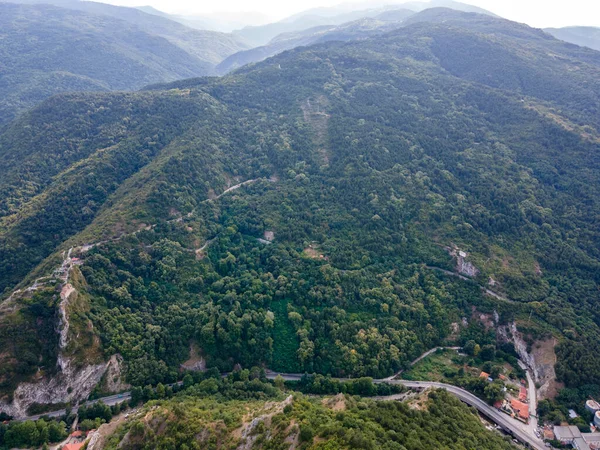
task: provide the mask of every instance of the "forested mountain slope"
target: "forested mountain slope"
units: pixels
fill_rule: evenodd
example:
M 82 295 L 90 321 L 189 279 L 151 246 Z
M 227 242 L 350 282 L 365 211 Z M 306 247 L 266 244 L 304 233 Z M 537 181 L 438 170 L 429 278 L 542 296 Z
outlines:
M 537 53 L 557 50 L 566 58 L 576 58 L 595 65 L 600 64 L 599 54 L 588 49 L 576 47 L 565 42 L 561 44 L 551 37 L 553 33 L 547 34 L 540 30 L 535 30 L 527 26 L 487 15 L 461 11 L 445 7 L 433 7 L 414 14 L 408 9 L 393 10 L 382 13 L 373 18 L 359 20 L 335 26 L 321 26 L 294 33 L 284 33 L 274 38 L 267 45 L 237 52 L 223 60 L 216 68 L 221 75 L 248 63 L 260 61 L 266 58 L 296 47 L 334 40 L 345 41 L 363 39 L 387 32 L 402 27 L 419 23 L 435 23 L 453 26 L 474 32 L 482 32 L 487 35 L 490 44 L 502 44 L 502 38 L 509 37 L 510 45 L 517 40 L 525 52 L 530 52 L 532 60 L 537 60 Z M 439 48 L 438 52 L 450 56 L 451 52 L 466 52 L 467 48 L 459 48 L 470 43 L 463 42 L 446 43 L 447 49 Z M 473 57 L 485 58 L 486 54 L 474 49 Z M 472 70 L 476 70 L 477 66 L 469 63 Z M 523 62 L 525 58 L 519 58 L 518 65 Z M 532 49 L 528 50 L 526 45 L 531 45 Z M 515 77 L 513 84 L 519 82 Z M 517 73 L 513 67 L 512 74 Z M 451 60 L 457 59 L 452 55 Z M 556 86 L 551 90 L 557 90 Z M 563 40 L 573 42 L 568 39 Z
M 389 376 L 427 349 L 446 341 L 463 342 L 475 333 L 482 342 L 493 337 L 475 324 L 460 326 L 476 309 L 499 312 L 499 325 L 516 321 L 534 338 L 553 335 L 559 341 L 557 375 L 571 387 L 600 383 L 596 350 L 600 337 L 597 303 L 600 280 L 600 114 L 598 53 L 568 45 L 534 29 L 499 19 L 468 15 L 449 23 L 418 22 L 385 35 L 351 43 L 330 43 L 289 51 L 220 79 L 192 79 L 129 94 L 60 95 L 11 124 L 0 136 L 0 287 L 7 298 L 16 287 L 25 288 L 64 261 L 72 267 L 69 280 L 74 289 L 57 296 L 58 275 L 31 291 L 17 293 L 3 303 L 0 334 L 2 390 L 8 394 L 23 380 L 42 379 L 56 370 L 56 359 L 81 367 L 122 354 L 125 380 L 137 385 L 176 380 L 179 367 L 196 347 L 207 365 L 223 370 L 256 364 L 287 372 L 315 371 L 343 376 Z M 453 270 L 458 250 L 466 252 L 471 283 L 430 268 Z M 500 298 L 484 296 L 480 287 L 491 285 Z M 49 339 L 58 326 L 65 338 Z M 71 248 L 76 264 L 61 253 Z M 70 325 L 57 317 L 63 309 Z
M 0 3 L 0 55 L 3 64 L 0 70 L 0 125 L 5 124 L 18 114 L 54 94 L 69 91 L 89 91 L 134 90 L 151 83 L 164 82 L 212 73 L 214 65 L 230 54 L 245 47 L 236 39 L 221 33 L 205 32 L 190 29 L 180 24 L 130 8 L 122 8 L 88 2 L 67 2 L 64 6 L 78 6 L 84 3 L 87 12 L 47 5 L 35 5 Z
M 202 61 L 215 65 L 234 52 L 247 48 L 247 44 L 241 39 L 231 34 L 213 31 L 193 29 L 166 17 L 147 13 L 139 9 L 112 5 L 98 2 L 78 0 L 13 0 L 14 3 L 30 4 L 34 5 L 45 4 L 53 4 L 63 8 L 85 12 L 89 14 L 107 16 L 127 22 L 150 34 L 162 37 L 166 39 Z
M 414 14 L 411 10 L 402 9 L 380 14 L 375 18 L 366 18 L 334 26 L 323 25 L 298 32 L 283 33 L 274 38 L 266 45 L 235 53 L 226 58 L 215 68 L 219 74 L 225 74 L 246 64 L 258 62 L 287 50 L 302 46 L 331 41 L 345 41 L 362 39 L 389 31 L 399 27 L 402 20 Z
M 335 26 L 371 18 L 382 20 L 382 16 L 390 17 L 395 16 L 399 19 L 405 17 L 406 11 L 419 12 L 431 8 L 450 8 L 458 11 L 471 12 L 493 16 L 491 12 L 475 6 L 450 0 L 435 0 L 426 2 L 418 1 L 390 4 L 383 2 L 346 2 L 333 6 L 312 8 L 293 15 L 278 22 L 257 26 L 248 26 L 233 32 L 254 47 L 265 47 L 274 39 L 281 34 L 302 32 L 320 26 Z

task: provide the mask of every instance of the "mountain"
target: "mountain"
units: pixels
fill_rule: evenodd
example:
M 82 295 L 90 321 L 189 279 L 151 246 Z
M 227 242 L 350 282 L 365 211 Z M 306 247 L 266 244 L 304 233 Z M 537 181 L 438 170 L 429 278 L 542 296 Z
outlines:
M 458 27 L 463 27 L 476 31 L 483 31 L 487 33 L 495 33 L 499 36 L 509 33 L 512 38 L 516 38 L 525 29 L 523 37 L 526 41 L 532 38 L 531 29 L 524 25 L 512 24 L 490 14 L 481 14 L 469 11 L 464 12 L 459 10 L 445 7 L 434 7 L 415 13 L 410 9 L 387 10 L 378 14 L 372 18 L 362 19 L 336 26 L 320 26 L 296 32 L 283 33 L 275 37 L 266 45 L 238 52 L 226 58 L 215 68 L 219 74 L 224 74 L 250 63 L 261 61 L 283 51 L 292 49 L 296 47 L 334 40 L 346 41 L 366 38 L 377 34 L 381 34 L 400 27 L 422 22 L 451 24 Z M 597 63 L 597 58 L 586 53 L 579 56 L 583 58 L 592 58 L 592 63 Z M 535 40 L 548 38 L 540 30 Z M 418 9 L 418 4 L 410 4 L 411 7 Z
M 330 7 L 313 8 L 291 16 L 278 22 L 260 26 L 249 26 L 233 32 L 254 47 L 264 46 L 277 36 L 283 33 L 297 32 L 324 25 L 337 25 L 362 19 L 376 17 L 384 15 L 389 11 L 397 11 L 397 14 L 403 15 L 400 11 L 407 10 L 416 12 L 431 8 L 443 7 L 465 12 L 472 12 L 494 16 L 493 13 L 477 7 L 463 3 L 450 0 L 436 0 L 427 2 L 389 3 L 390 2 L 344 3 Z
M 403 3 L 402 6 L 411 10 L 420 12 L 427 9 L 438 8 L 449 8 L 457 11 L 481 14 L 498 18 L 498 16 L 487 10 L 470 4 L 449 0 L 431 0 L 426 2 L 419 2 L 419 1 Z
M 490 11 L 468 4 L 451 0 L 436 0 L 424 1 L 402 2 L 391 2 L 387 0 L 378 0 L 376 1 L 343 3 L 329 7 L 320 7 L 309 9 L 293 15 L 283 20 L 287 22 L 292 21 L 304 16 L 335 17 L 347 14 L 352 14 L 361 13 L 361 11 L 388 10 L 407 9 L 418 12 L 427 9 L 438 7 L 444 7 L 466 12 L 474 12 L 494 16 Z M 357 18 L 367 17 L 362 15 Z
M 134 90 L 153 83 L 170 81 L 213 73 L 215 65 L 231 53 L 244 47 L 234 39 L 218 33 L 206 34 L 165 19 L 155 18 L 139 11 L 86 2 L 83 8 L 69 9 L 48 5 L 36 5 L 0 3 L 0 26 L 2 30 L 0 53 L 3 63 L 0 72 L 0 126 L 10 121 L 17 115 L 50 96 L 61 92 L 80 91 Z M 76 3 L 62 2 L 66 7 Z M 112 14 L 104 14 L 106 8 Z
M 67 91 L 98 91 L 138 89 L 147 84 L 184 78 L 210 72 L 211 65 L 192 56 L 163 38 L 149 34 L 126 22 L 108 17 L 95 15 L 44 5 L 31 6 L 0 3 L 0 25 L 3 35 L 0 45 L 3 66 L 0 76 L 0 124 L 10 121 L 14 116 L 54 94 Z
M 198 15 L 192 14 L 169 14 L 152 7 L 153 6 L 142 6 L 136 8 L 149 14 L 165 17 L 195 29 L 216 31 L 228 33 L 246 26 L 257 26 L 269 23 L 268 17 L 260 13 L 254 12 L 224 13 L 215 13 Z
M 64 8 L 81 11 L 91 14 L 108 16 L 131 23 L 147 33 L 166 39 L 184 50 L 191 55 L 209 63 L 215 65 L 231 54 L 248 47 L 247 44 L 235 36 L 230 34 L 192 29 L 166 17 L 150 14 L 136 8 L 130 8 L 89 1 L 75 0 L 15 0 L 14 3 L 33 4 L 52 4 Z
M 160 400 L 152 407 L 143 408 L 138 418 L 126 420 L 119 432 L 113 433 L 105 449 L 135 449 L 142 442 L 153 447 L 168 445 L 175 437 L 180 444 L 192 446 L 218 442 L 217 448 L 250 448 L 257 449 L 280 448 L 334 448 L 388 449 L 396 447 L 412 450 L 441 448 L 449 450 L 472 448 L 491 450 L 503 450 L 516 449 L 509 440 L 482 425 L 480 419 L 459 401 L 443 391 L 435 391 L 412 398 L 424 407 L 414 408 L 414 403 L 393 401 L 384 402 L 358 398 L 350 395 L 308 396 L 292 391 L 281 391 L 255 378 L 246 382 L 233 378 L 225 381 L 209 378 L 166 400 Z M 216 396 L 210 396 L 203 392 L 208 388 L 218 388 Z M 246 392 L 233 386 L 248 385 Z M 213 413 L 214 409 L 220 411 L 220 417 Z M 222 426 L 224 416 L 228 426 Z
M 597 50 L 600 50 L 600 28 L 596 27 L 566 27 L 562 28 L 547 28 L 543 30 L 552 35 L 556 38 L 567 42 Z
M 306 46 L 318 43 L 336 40 L 345 41 L 365 38 L 377 34 L 381 34 L 399 27 L 403 19 L 413 14 L 411 10 L 392 10 L 377 15 L 377 18 L 365 18 L 335 26 L 327 25 L 320 26 L 297 32 L 282 33 L 271 40 L 268 45 L 238 52 L 224 59 L 216 68 L 217 73 L 224 74 L 250 63 L 258 62 L 282 52 L 301 46 Z
M 322 17 L 310 15 L 302 16 L 294 20 L 283 22 L 277 22 L 259 26 L 249 26 L 233 32 L 246 42 L 249 42 L 254 47 L 264 46 L 277 36 L 283 33 L 299 32 L 316 27 L 340 24 L 351 20 L 346 13 L 341 17 Z M 369 13 L 366 11 L 361 11 L 360 15 L 364 14 L 365 18 Z M 372 12 L 373 16 L 379 12 Z
M 198 365 L 220 371 L 258 366 L 289 373 L 313 372 L 343 377 L 389 377 L 427 350 L 440 345 L 465 345 L 492 350 L 514 342 L 520 357 L 534 362 L 543 343 L 549 362 L 537 381 L 557 391 L 560 381 L 575 396 L 600 387 L 597 347 L 600 341 L 600 314 L 596 305 L 600 277 L 600 53 L 557 40 L 542 31 L 494 17 L 442 9 L 425 11 L 408 26 L 357 41 L 324 43 L 290 50 L 221 78 L 199 78 L 152 86 L 135 93 L 64 94 L 52 97 L 5 128 L 0 135 L 0 285 L 4 300 L 0 305 L 0 410 L 20 416 L 37 404 L 74 402 L 94 393 L 118 391 L 125 382 L 139 387 L 177 381 L 182 366 Z M 205 392 L 217 392 L 203 379 Z

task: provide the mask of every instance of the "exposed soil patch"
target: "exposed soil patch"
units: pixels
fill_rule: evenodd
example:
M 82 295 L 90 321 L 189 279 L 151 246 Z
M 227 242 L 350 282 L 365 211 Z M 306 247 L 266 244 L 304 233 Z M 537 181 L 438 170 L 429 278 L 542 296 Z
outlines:
M 493 314 L 483 313 L 479 311 L 474 307 L 472 307 L 472 314 L 471 318 L 479 322 L 484 326 L 486 330 L 495 329 L 498 318 L 497 315 Z
M 536 381 L 541 384 L 538 393 L 540 399 L 554 398 L 563 385 L 556 380 L 555 365 L 557 361 L 555 350 L 557 343 L 556 338 L 552 338 L 534 343 L 531 353 L 536 365 Z
M 317 244 L 311 244 L 303 250 L 303 255 L 309 258 L 314 259 L 319 259 L 328 260 L 328 257 L 327 257 L 323 254 Z
M 126 419 L 124 412 L 114 418 L 108 423 L 101 425 L 93 434 L 90 438 L 87 448 L 89 450 L 98 450 L 103 449 L 107 438 L 113 434 L 116 430 Z
M 240 443 L 237 448 L 239 450 L 250 450 L 253 446 L 257 438 L 254 431 L 260 423 L 264 423 L 267 428 L 270 426 L 272 417 L 277 414 L 281 413 L 285 407 L 293 402 L 293 396 L 291 395 L 281 402 L 268 402 L 263 409 L 264 413 L 260 416 L 256 417 L 250 422 L 245 422 L 239 429 L 235 431 L 235 435 L 240 437 Z
M 204 359 L 201 354 L 201 350 L 196 343 L 190 343 L 190 356 L 188 360 L 181 364 L 181 368 L 185 370 L 198 371 L 206 371 L 206 363 Z
M 346 409 L 346 400 L 344 395 L 340 393 L 334 397 L 330 398 L 325 398 L 322 400 L 322 404 L 332 410 L 337 411 L 342 411 Z
M 422 411 L 426 411 L 427 409 L 427 403 L 429 398 L 428 395 L 428 391 L 426 390 L 421 393 L 412 399 L 407 403 L 410 408 Z
M 299 444 L 299 432 L 297 424 L 295 420 L 292 420 L 287 428 L 286 427 L 285 433 L 287 436 L 284 442 L 291 445 L 288 449 L 293 450 L 297 448 Z

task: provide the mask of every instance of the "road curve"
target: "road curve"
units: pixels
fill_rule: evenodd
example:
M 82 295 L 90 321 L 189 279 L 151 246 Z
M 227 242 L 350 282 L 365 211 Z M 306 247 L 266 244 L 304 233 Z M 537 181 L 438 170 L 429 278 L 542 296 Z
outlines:
M 546 448 L 541 440 L 537 440 L 527 432 L 522 429 L 523 425 L 519 422 L 513 421 L 510 417 L 494 408 L 469 392 L 459 387 L 443 383 L 435 382 L 400 380 L 376 379 L 372 382 L 378 383 L 401 384 L 409 388 L 414 388 L 419 389 L 431 387 L 444 389 L 457 397 L 463 402 L 475 408 L 481 413 L 499 426 L 518 440 L 533 449 L 540 450 L 546 450 Z M 130 391 L 123 393 L 109 396 L 87 402 L 82 405 L 89 406 L 99 401 L 101 401 L 110 406 L 131 399 Z M 303 376 L 303 374 L 295 373 L 284 373 L 269 372 L 265 375 L 269 379 L 273 379 L 280 375 L 285 381 L 299 381 Z M 25 418 L 19 420 L 36 420 L 43 416 L 54 417 L 59 417 L 65 414 L 65 409 Z M 338 378 L 334 378 L 339 381 L 346 381 L 350 379 Z M 382 401 L 387 397 L 381 397 Z
M 476 408 L 480 412 L 518 440 L 533 449 L 540 450 L 547 450 L 542 441 L 535 438 L 521 428 L 526 425 L 520 423 L 489 405 L 471 393 L 463 389 L 456 386 L 443 383 L 435 382 L 400 380 L 376 379 L 372 382 L 378 383 L 401 384 L 409 388 L 424 388 L 431 387 L 444 389 L 457 397 L 465 403 Z M 303 375 L 299 374 L 273 373 L 269 371 L 266 378 L 273 379 L 280 374 L 285 381 L 297 381 L 301 379 Z M 349 379 L 336 379 L 342 381 Z M 386 400 L 383 396 L 381 399 Z
M 489 405 L 471 393 L 465 390 L 455 386 L 442 383 L 433 382 L 398 380 L 393 381 L 387 381 L 391 384 L 402 384 L 407 387 L 412 388 L 416 388 L 431 387 L 444 389 L 451 393 L 467 404 L 474 407 L 481 413 L 498 425 L 505 431 L 509 433 L 522 443 L 527 444 L 530 448 L 538 450 L 547 450 L 542 440 L 538 440 L 522 429 L 522 425 L 510 419 L 510 417 Z

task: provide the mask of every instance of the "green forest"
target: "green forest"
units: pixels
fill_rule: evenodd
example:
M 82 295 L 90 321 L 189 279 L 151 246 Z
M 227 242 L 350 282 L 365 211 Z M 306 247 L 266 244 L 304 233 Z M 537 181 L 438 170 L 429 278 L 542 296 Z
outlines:
M 271 449 L 287 449 L 293 441 L 299 449 L 395 449 L 402 450 L 430 448 L 465 449 L 473 448 L 498 449 L 512 449 L 510 439 L 483 428 L 477 415 L 445 391 L 434 391 L 415 398 L 412 402 L 376 401 L 347 394 L 339 394 L 334 397 L 309 397 L 294 391 L 283 391 L 252 377 L 244 379 L 217 380 L 210 378 L 190 386 L 170 399 L 155 399 L 146 404 L 141 413 L 133 416 L 110 437 L 104 448 L 153 448 L 171 446 L 178 449 L 191 448 L 233 448 L 244 443 L 252 448 Z
M 349 377 L 388 377 L 434 346 L 455 343 L 496 344 L 470 335 L 474 328 L 462 325 L 476 311 L 498 314 L 500 324 L 528 321 L 534 339 L 552 335 L 558 339 L 556 374 L 565 387 L 600 386 L 600 314 L 596 306 L 600 284 L 600 60 L 595 52 L 573 49 L 524 26 L 497 19 L 470 22 L 456 18 L 449 24 L 417 23 L 380 37 L 347 43 L 331 43 L 293 50 L 221 78 L 204 78 L 154 86 L 136 93 L 71 94 L 54 97 L 2 130 L 0 137 L 0 288 L 6 301 L 0 309 L 0 391 L 9 401 L 18 382 L 55 371 L 59 349 L 57 333 L 61 280 L 49 281 L 33 293 L 9 297 L 13 291 L 31 286 L 38 277 L 50 276 L 70 248 L 80 263 L 71 269 L 69 281 L 78 294 L 67 306 L 70 339 L 62 352 L 80 367 L 120 354 L 124 360 L 124 380 L 137 387 L 177 382 L 182 365 L 197 347 L 206 366 L 221 371 L 259 366 L 279 371 Z M 391 437 L 385 447 L 377 441 L 395 421 L 403 434 L 403 417 L 422 413 L 379 404 L 353 410 L 350 420 L 374 424 L 358 438 L 332 415 L 330 436 L 343 448 L 363 439 L 375 448 L 401 448 Z M 454 276 L 457 250 L 477 269 L 467 280 Z M 435 415 L 436 402 L 453 402 L 438 392 L 428 413 Z M 485 295 L 484 288 L 494 289 L 499 298 Z M 417 437 L 407 447 L 419 449 Z

